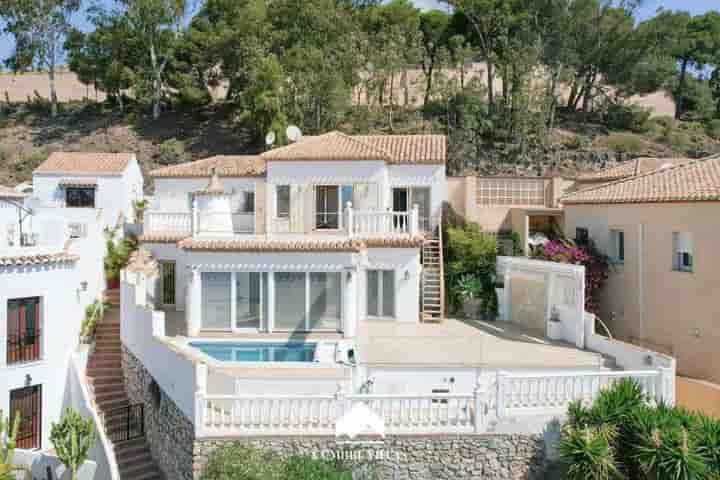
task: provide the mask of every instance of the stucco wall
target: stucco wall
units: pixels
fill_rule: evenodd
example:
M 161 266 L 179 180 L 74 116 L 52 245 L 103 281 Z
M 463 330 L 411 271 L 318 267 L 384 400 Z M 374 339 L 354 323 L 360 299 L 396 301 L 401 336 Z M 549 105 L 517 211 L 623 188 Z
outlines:
M 720 258 L 716 254 L 720 229 L 720 203 L 695 203 L 592 205 L 566 205 L 566 235 L 574 239 L 576 227 L 588 228 L 590 237 L 602 252 L 610 253 L 610 229 L 619 229 L 625 231 L 625 262 L 611 267 L 608 281 L 601 295 L 600 318 L 607 323 L 614 336 L 635 342 L 677 357 L 679 374 L 720 383 L 720 370 L 716 369 L 720 361 L 720 331 L 717 327 L 717 319 L 720 314 L 720 282 L 716 281 Z M 692 232 L 694 247 L 694 272 L 673 271 L 673 232 Z

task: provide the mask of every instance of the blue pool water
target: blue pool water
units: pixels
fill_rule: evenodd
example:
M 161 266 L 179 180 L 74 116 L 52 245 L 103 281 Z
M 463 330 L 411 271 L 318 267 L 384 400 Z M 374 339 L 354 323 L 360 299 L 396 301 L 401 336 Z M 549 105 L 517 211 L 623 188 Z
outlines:
M 316 344 L 295 342 L 291 343 L 239 342 L 192 342 L 188 345 L 195 348 L 217 360 L 232 362 L 313 362 Z

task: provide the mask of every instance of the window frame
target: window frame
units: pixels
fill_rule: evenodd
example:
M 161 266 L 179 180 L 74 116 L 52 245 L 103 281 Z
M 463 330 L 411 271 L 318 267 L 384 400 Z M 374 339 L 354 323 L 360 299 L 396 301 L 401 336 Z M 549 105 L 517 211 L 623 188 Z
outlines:
M 242 207 L 239 212 L 243 214 L 255 214 L 255 192 L 251 190 L 243 191 L 243 200 Z
M 611 253 L 610 257 L 613 263 L 618 264 L 624 264 L 626 256 L 625 230 L 618 228 L 611 228 L 610 231 Z
M 589 244 L 589 237 L 590 239 L 589 230 L 587 227 L 575 227 L 575 243 L 580 246 L 585 246 Z
M 6 316 L 5 320 L 6 328 L 6 337 L 5 341 L 6 347 L 6 365 L 9 366 L 21 365 L 41 361 L 44 359 L 43 311 L 42 304 L 42 297 L 38 296 L 32 297 L 20 297 L 7 299 L 6 304 Z M 24 332 L 20 332 L 20 309 L 22 305 L 26 306 L 30 304 L 33 305 L 34 315 L 33 322 L 34 328 L 29 328 L 26 320 L 23 331 Z M 16 346 L 11 351 L 10 330 L 11 320 L 10 316 L 13 304 L 17 304 L 18 313 L 16 320 L 16 325 L 17 337 Z M 32 343 L 26 343 L 28 337 L 35 338 Z M 24 353 L 29 346 L 31 354 Z M 27 335 L 31 331 L 34 335 Z
M 64 188 L 65 192 L 64 191 L 65 207 L 68 208 L 96 208 L 97 198 L 97 194 L 96 187 L 71 187 L 69 186 Z M 72 204 L 78 202 L 71 202 L 69 199 L 71 193 L 82 192 L 80 191 L 92 192 L 92 205 L 78 204 Z
M 275 188 L 275 219 L 289 219 L 292 206 L 291 205 L 291 190 L 290 185 L 284 184 L 286 185 L 277 185 Z M 280 201 L 281 197 L 281 190 L 286 191 L 287 199 L 287 211 L 281 211 L 280 207 L 281 203 Z
M 374 319 L 397 319 L 397 293 L 395 288 L 396 282 L 396 271 L 393 269 L 377 269 L 371 268 L 366 271 L 365 313 L 367 318 Z M 370 314 L 370 272 L 377 272 L 378 283 L 377 288 L 377 315 Z M 384 289 L 386 280 L 386 276 L 390 276 L 393 289 L 393 295 L 391 308 L 392 312 L 389 316 L 384 313 Z
M 695 268 L 695 250 L 692 232 L 673 231 L 673 257 L 672 261 L 673 271 L 685 273 L 693 273 Z M 687 242 L 690 246 L 689 251 L 680 250 L 681 236 L 686 234 L 687 238 Z M 685 261 L 689 258 L 689 262 Z

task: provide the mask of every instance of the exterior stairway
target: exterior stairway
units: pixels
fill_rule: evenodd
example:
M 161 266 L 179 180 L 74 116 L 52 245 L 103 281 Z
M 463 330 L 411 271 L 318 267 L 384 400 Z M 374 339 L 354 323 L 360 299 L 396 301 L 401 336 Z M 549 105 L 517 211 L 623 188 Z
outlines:
M 119 290 L 106 291 L 106 299 L 111 305 L 106 311 L 104 318 L 97 326 L 95 334 L 95 348 L 89 359 L 86 373 L 96 407 L 104 420 L 106 433 L 113 444 L 120 474 L 122 480 L 162 480 L 163 477 L 154 462 L 144 435 L 142 406 L 132 406 L 125 390 L 121 362 L 121 350 L 119 308 Z
M 438 230 L 432 235 L 428 235 L 424 241 L 422 248 L 422 263 L 423 267 L 422 274 L 421 308 L 421 321 L 431 323 L 438 323 L 443 320 L 444 312 L 444 298 L 443 255 L 442 238 Z

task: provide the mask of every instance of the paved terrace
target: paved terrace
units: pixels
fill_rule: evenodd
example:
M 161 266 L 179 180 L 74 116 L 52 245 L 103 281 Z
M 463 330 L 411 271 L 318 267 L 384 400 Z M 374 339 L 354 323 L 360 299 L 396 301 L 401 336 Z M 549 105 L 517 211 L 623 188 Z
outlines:
M 447 318 L 443 323 L 435 324 L 370 321 L 360 322 L 358 336 L 359 363 L 372 366 L 443 367 L 551 368 L 597 368 L 603 366 L 603 357 L 599 354 L 578 349 L 566 343 L 548 340 L 541 335 L 508 322 L 463 321 Z

